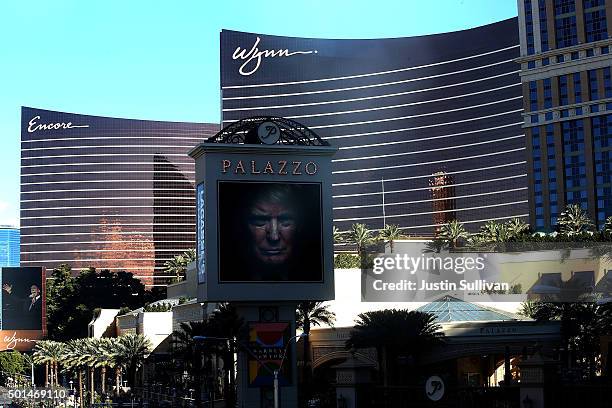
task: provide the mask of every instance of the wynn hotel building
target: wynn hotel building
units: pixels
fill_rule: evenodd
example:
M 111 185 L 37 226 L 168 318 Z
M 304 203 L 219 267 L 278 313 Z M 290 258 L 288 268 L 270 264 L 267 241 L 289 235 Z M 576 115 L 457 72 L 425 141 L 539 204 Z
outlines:
M 131 272 L 149 285 L 167 283 L 162 271 L 165 261 L 195 246 L 195 218 L 194 163 L 186 154 L 192 147 L 218 131 L 218 124 L 162 122 L 110 118 L 22 108 L 21 205 L 21 266 L 42 266 L 51 269 L 62 263 L 68 264 L 75 270 L 88 267 Z
M 333 161 L 334 222 L 342 232 L 358 221 L 376 230 L 385 224 L 398 224 L 407 234 L 430 234 L 449 219 L 456 218 L 472 230 L 489 220 L 528 219 L 528 192 L 521 81 L 519 75 L 519 32 L 516 18 L 493 24 L 458 32 L 407 38 L 360 40 L 336 40 L 281 37 L 223 30 L 221 34 L 221 78 L 223 125 L 254 115 L 282 116 L 301 122 L 340 149 Z

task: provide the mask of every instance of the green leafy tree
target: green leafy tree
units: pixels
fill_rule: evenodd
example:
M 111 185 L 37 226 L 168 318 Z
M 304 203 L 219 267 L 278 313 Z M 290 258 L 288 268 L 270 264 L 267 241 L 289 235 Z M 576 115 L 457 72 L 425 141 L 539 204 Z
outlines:
M 376 348 L 379 361 L 379 365 L 382 369 L 383 383 L 385 387 L 389 385 L 389 379 L 399 377 L 393 364 L 402 356 L 416 360 L 420 353 L 429 350 L 434 346 L 442 341 L 443 335 L 433 315 L 417 311 L 388 309 L 386 310 L 373 311 L 359 314 L 357 321 L 346 343 L 347 348 Z
M 55 340 L 67 340 L 87 336 L 87 326 L 93 315 L 96 308 L 113 308 L 118 309 L 125 307 L 136 309 L 152 296 L 146 291 L 142 282 L 130 273 L 122 272 L 112 272 L 105 270 L 98 272 L 92 268 L 81 271 L 78 275 L 74 276 L 69 266 L 61 265 L 52 272 L 47 285 L 47 314 L 49 334 L 49 338 Z
M 385 224 L 384 228 L 379 231 L 378 237 L 381 241 L 389 243 L 390 251 L 392 254 L 394 251 L 394 242 L 402 237 L 401 231 L 397 225 L 390 224 Z
M 23 354 L 18 351 L 14 350 L 10 351 L 0 352 L 0 380 L 4 385 L 8 385 L 7 381 L 11 378 L 16 381 L 18 378 L 22 378 L 26 368 L 26 361 Z
M 297 328 L 302 330 L 306 335 L 303 340 L 303 357 L 304 361 L 303 372 L 303 380 L 306 387 L 306 397 L 308 398 L 312 368 L 312 364 L 310 352 L 310 342 L 309 338 L 311 327 L 325 325 L 333 327 L 336 318 L 335 313 L 329 310 L 329 305 L 325 305 L 324 302 L 312 301 L 305 301 L 297 304 L 296 315 L 296 324 Z

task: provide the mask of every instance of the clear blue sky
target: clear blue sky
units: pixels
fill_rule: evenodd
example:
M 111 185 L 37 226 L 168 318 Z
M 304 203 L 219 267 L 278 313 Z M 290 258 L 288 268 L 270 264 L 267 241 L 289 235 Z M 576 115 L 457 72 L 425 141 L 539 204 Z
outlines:
M 220 118 L 219 87 L 219 33 L 222 28 L 267 34 L 321 38 L 379 38 L 411 36 L 453 31 L 474 27 L 516 16 L 517 0 L 370 0 L 261 0 L 255 1 L 215 0 L 168 1 L 104 0 L 1 0 L 0 6 L 0 224 L 19 224 L 20 109 L 21 105 L 61 111 L 106 116 L 173 121 L 219 122 Z

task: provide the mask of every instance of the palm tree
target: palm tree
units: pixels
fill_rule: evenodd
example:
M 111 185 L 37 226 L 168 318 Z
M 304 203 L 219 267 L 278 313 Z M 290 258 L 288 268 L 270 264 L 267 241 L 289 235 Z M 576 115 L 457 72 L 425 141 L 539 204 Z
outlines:
M 511 239 L 515 239 L 525 233 L 529 231 L 529 225 L 523 221 L 517 218 L 512 218 L 514 219 L 509 220 L 505 225 L 509 235 Z
M 233 382 L 235 377 L 235 365 L 234 356 L 236 352 L 234 343 L 243 337 L 244 323 L 243 319 L 239 317 L 235 308 L 231 303 L 220 303 L 218 309 L 214 311 L 209 320 L 211 332 L 220 337 L 231 339 L 223 353 L 223 357 L 224 367 L 229 367 L 230 376 L 224 376 L 225 380 L 224 388 L 227 392 L 226 396 L 227 406 L 233 406 L 235 400 L 234 395 L 235 386 Z
M 465 229 L 463 225 L 456 220 L 453 220 L 448 223 L 442 226 L 438 235 L 438 238 L 444 241 L 448 245 L 450 249 L 455 249 L 460 239 L 464 239 L 468 238 L 469 234 Z
M 384 242 L 389 242 L 390 252 L 393 253 L 394 251 L 394 241 L 400 239 L 402 236 L 401 229 L 400 231 L 399 226 L 391 224 L 392 225 L 385 224 L 384 228 L 379 231 L 378 238 Z
M 165 262 L 164 266 L 164 270 L 166 273 L 174 275 L 177 281 L 179 281 L 183 278 L 187 265 L 192 262 L 196 260 L 196 253 L 195 249 L 189 249 L 182 254 L 177 255 L 173 258 Z
M 417 311 L 389 309 L 385 310 L 373 311 L 359 314 L 356 323 L 345 346 L 350 349 L 375 347 L 376 349 L 383 376 L 383 385 L 387 388 L 389 378 L 397 378 L 397 376 L 389 376 L 390 362 L 395 362 L 402 355 L 409 355 L 415 360 L 420 353 L 429 349 L 442 341 L 443 335 L 433 315 Z
M 605 223 L 603 227 L 602 234 L 606 240 L 607 238 L 608 240 L 612 238 L 612 216 L 610 216 L 606 218 Z
M 343 239 L 343 233 L 335 226 L 334 225 L 332 230 L 333 236 L 333 240 L 334 244 L 342 243 Z
M 335 313 L 329 310 L 329 305 L 323 305 L 324 302 L 310 301 L 305 301 L 297 304 L 296 315 L 296 328 L 301 329 L 306 336 L 304 337 L 303 356 L 304 362 L 303 381 L 307 388 L 307 394 L 309 385 L 311 372 L 311 361 L 309 341 L 310 330 L 312 326 L 318 326 L 325 325 L 333 327 L 336 318 Z
M 558 217 L 558 224 L 560 233 L 568 236 L 575 235 L 590 231 L 592 230 L 594 226 L 586 211 L 578 204 L 570 204 L 565 209 Z
M 120 336 L 118 339 L 117 356 L 117 361 L 127 369 L 128 379 L 131 388 L 136 384 L 136 375 L 137 371 L 143 364 L 145 359 L 151 351 L 152 344 L 146 337 L 140 334 L 128 334 Z
M 173 331 L 171 343 L 173 358 L 179 361 L 183 362 L 185 369 L 192 379 L 193 387 L 196 391 L 196 403 L 200 403 L 202 380 L 202 371 L 207 367 L 202 367 L 203 347 L 194 341 L 194 336 L 212 335 L 208 321 L 198 322 L 180 323 L 180 330 Z M 207 349 L 216 347 L 215 343 L 206 344 Z M 204 373 L 206 377 L 210 373 Z
M 78 373 L 78 378 L 79 400 L 82 405 L 84 402 L 84 387 L 83 372 L 87 365 L 87 361 L 85 357 L 85 344 L 84 346 L 85 339 L 77 339 L 71 340 L 66 344 L 63 359 L 64 366 L 67 371 L 68 370 L 76 369 Z
M 58 386 L 59 384 L 58 378 L 59 368 L 58 366 L 64 354 L 64 347 L 63 343 L 47 340 L 43 340 L 36 343 L 34 350 L 33 357 L 35 364 L 45 364 L 45 370 L 46 374 L 45 385 Z

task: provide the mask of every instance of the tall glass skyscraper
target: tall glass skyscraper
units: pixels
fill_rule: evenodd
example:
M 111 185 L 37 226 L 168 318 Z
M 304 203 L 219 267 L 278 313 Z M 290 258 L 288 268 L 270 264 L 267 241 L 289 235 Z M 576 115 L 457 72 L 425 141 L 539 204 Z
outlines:
M 0 226 L 0 267 L 20 267 L 20 229 L 10 226 Z

